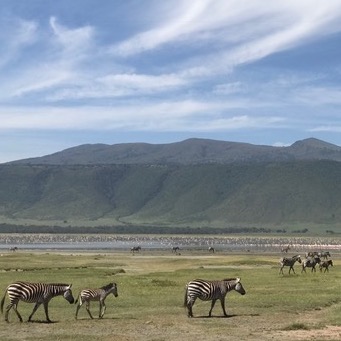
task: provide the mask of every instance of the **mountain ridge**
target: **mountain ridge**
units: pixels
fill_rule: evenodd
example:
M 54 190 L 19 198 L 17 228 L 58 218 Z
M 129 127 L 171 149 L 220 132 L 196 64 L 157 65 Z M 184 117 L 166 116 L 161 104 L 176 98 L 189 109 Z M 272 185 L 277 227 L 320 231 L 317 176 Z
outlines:
M 12 164 L 57 164 L 61 165 L 84 164 L 186 164 L 209 163 L 217 163 L 228 164 L 238 162 L 268 162 L 273 161 L 279 162 L 293 160 L 326 160 L 341 161 L 341 147 L 324 141 L 313 138 L 297 141 L 290 146 L 284 147 L 276 147 L 264 145 L 255 145 L 248 143 L 223 141 L 217 140 L 194 138 L 166 144 L 132 143 L 125 143 L 109 145 L 107 144 L 85 144 L 73 147 L 48 155 L 40 157 L 24 159 L 10 162 Z

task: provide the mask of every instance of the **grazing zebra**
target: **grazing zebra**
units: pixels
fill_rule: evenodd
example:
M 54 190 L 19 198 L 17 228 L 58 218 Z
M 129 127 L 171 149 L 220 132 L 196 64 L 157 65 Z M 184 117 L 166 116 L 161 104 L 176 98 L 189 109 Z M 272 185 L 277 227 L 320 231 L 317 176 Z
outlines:
M 18 247 L 14 246 L 15 247 L 11 247 L 10 246 L 9 251 L 16 252 L 18 249 Z
M 172 246 L 172 253 L 174 253 L 178 255 L 180 255 L 180 248 L 178 246 L 174 246 L 173 248 Z
M 302 261 L 302 267 L 301 274 L 303 271 L 306 272 L 306 267 L 311 267 L 311 272 L 316 272 L 316 265 L 320 263 L 321 261 L 321 259 L 317 256 L 316 256 L 312 258 L 308 258 Z
M 208 249 L 209 252 L 211 253 L 215 253 L 215 250 L 211 245 Z
M 329 266 L 333 266 L 333 262 L 330 258 L 329 260 L 327 260 L 320 262 L 319 266 L 320 268 L 321 273 L 322 271 L 322 269 L 325 268 L 324 272 L 328 271 L 329 273 Z
M 131 249 L 132 254 L 133 253 L 138 252 L 142 249 L 141 248 L 140 246 L 133 246 Z
M 301 257 L 298 255 L 296 255 L 291 258 L 284 257 L 280 259 L 280 268 L 279 275 L 280 273 L 284 274 L 283 271 L 284 266 L 289 266 L 289 275 L 292 269 L 295 275 L 295 272 L 293 267 L 296 261 L 297 261 L 300 263 L 302 262 Z
M 220 300 L 224 316 L 228 316 L 225 309 L 225 296 L 229 291 L 234 290 L 238 292 L 242 295 L 246 293 L 239 278 L 232 278 L 218 281 L 213 281 L 203 280 L 199 279 L 191 281 L 187 284 L 185 293 L 184 302 L 184 306 L 187 307 L 188 313 L 188 317 L 193 317 L 193 313 L 192 308 L 197 298 L 198 298 L 204 301 L 212 301 L 211 306 L 209 313 L 210 318 L 212 311 L 215 304 L 218 299 Z
M 19 300 L 23 301 L 27 303 L 36 303 L 31 314 L 28 319 L 28 322 L 30 322 L 34 314 L 40 305 L 43 303 L 47 322 L 51 322 L 48 313 L 48 304 L 50 300 L 54 297 L 63 295 L 63 296 L 70 304 L 74 303 L 74 298 L 71 289 L 71 285 L 67 284 L 51 284 L 39 283 L 19 282 L 15 282 L 7 287 L 4 295 L 1 302 L 1 311 L 3 314 L 3 310 L 6 293 L 7 292 L 9 297 L 10 303 L 6 308 L 5 317 L 5 321 L 8 322 L 8 315 L 11 308 L 13 308 L 19 319 L 21 323 L 23 320 L 17 309 L 18 304 Z
M 75 303 L 79 302 L 77 308 L 75 317 L 77 320 L 78 312 L 80 308 L 85 301 L 86 305 L 86 309 L 91 319 L 94 319 L 90 311 L 90 301 L 99 301 L 99 318 L 103 317 L 106 309 L 105 300 L 108 295 L 112 293 L 116 298 L 118 295 L 117 287 L 116 283 L 110 283 L 98 289 L 85 289 L 81 291 L 76 300 Z

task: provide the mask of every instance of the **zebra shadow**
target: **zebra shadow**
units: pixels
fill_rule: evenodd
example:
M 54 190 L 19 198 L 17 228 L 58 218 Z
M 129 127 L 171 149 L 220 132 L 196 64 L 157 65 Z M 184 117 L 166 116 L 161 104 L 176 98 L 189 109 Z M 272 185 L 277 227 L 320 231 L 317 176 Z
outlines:
M 210 316 L 206 315 L 200 315 L 192 317 L 193 318 L 210 319 L 226 319 L 236 317 L 244 316 L 253 317 L 260 316 L 260 314 L 230 314 L 226 316 L 222 315 L 214 315 Z
M 59 321 L 54 321 L 38 320 L 29 320 L 31 321 L 27 321 L 27 323 L 31 323 L 46 324 L 50 324 L 59 323 Z

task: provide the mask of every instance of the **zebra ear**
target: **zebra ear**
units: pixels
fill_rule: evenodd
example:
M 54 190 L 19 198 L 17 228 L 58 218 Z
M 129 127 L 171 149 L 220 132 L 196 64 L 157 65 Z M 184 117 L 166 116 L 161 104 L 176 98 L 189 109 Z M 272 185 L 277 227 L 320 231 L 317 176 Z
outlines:
M 68 288 L 71 289 L 72 285 L 71 283 Z
M 240 282 L 240 278 L 236 278 L 236 281 L 237 283 Z

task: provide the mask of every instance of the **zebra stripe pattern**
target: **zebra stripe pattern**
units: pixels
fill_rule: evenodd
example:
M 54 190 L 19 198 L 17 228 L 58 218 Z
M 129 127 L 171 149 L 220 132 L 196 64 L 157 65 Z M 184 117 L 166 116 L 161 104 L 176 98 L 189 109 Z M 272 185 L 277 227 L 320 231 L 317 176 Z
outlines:
M 20 314 L 17 309 L 19 301 L 22 301 L 28 303 L 35 303 L 33 310 L 28 320 L 30 322 L 34 314 L 40 305 L 43 304 L 45 312 L 47 322 L 51 322 L 48 312 L 48 304 L 50 300 L 54 297 L 62 295 L 70 304 L 74 303 L 74 298 L 71 289 L 71 285 L 67 284 L 53 284 L 39 283 L 19 282 L 15 282 L 7 287 L 4 295 L 1 302 L 1 311 L 3 314 L 3 310 L 6 294 L 7 291 L 9 298 L 10 302 L 6 308 L 5 315 L 5 321 L 9 322 L 8 321 L 8 317 L 10 309 L 13 308 L 19 319 L 21 323 L 23 320 Z
M 212 311 L 215 304 L 218 299 L 220 300 L 222 309 L 225 317 L 227 314 L 225 308 L 225 297 L 228 292 L 234 290 L 243 295 L 246 293 L 239 278 L 230 278 L 232 279 L 227 279 L 215 281 L 211 281 L 199 279 L 191 281 L 187 284 L 185 293 L 184 302 L 184 306 L 187 307 L 188 317 L 193 317 L 193 313 L 192 308 L 197 298 L 198 298 L 204 301 L 212 301 L 211 306 L 209 313 L 209 317 L 211 317 Z
M 84 302 L 86 303 L 86 309 L 91 319 L 94 319 L 90 311 L 90 301 L 99 301 L 99 318 L 103 317 L 106 309 L 105 300 L 108 295 L 112 293 L 116 297 L 118 296 L 117 285 L 116 283 L 109 283 L 109 284 L 98 289 L 85 289 L 81 291 L 75 303 L 79 300 L 79 303 L 77 307 L 76 312 L 75 318 L 77 319 L 78 315 L 78 311 Z

